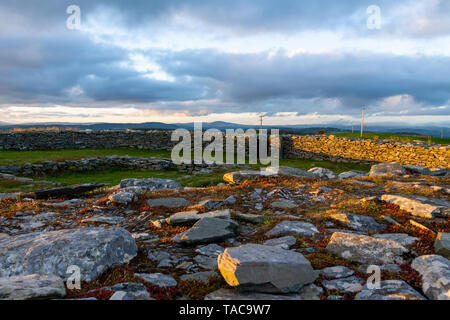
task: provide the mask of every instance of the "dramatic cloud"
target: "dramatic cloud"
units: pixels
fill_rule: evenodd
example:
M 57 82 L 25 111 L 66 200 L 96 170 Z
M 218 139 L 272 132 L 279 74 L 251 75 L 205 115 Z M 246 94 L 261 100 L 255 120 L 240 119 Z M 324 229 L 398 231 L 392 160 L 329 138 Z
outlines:
M 450 2 L 442 0 L 410 0 L 388 1 L 357 0 L 341 1 L 329 0 L 280 2 L 275 0 L 241 1 L 196 0 L 132 1 L 111 0 L 107 1 L 13 1 L 3 0 L 0 5 L 0 104 L 1 121 L 17 121 L 21 111 L 31 115 L 34 109 L 39 115 L 38 120 L 68 117 L 71 111 L 79 118 L 109 120 L 115 117 L 139 117 L 147 113 L 157 117 L 172 115 L 189 117 L 223 114 L 247 115 L 263 112 L 274 117 L 296 119 L 301 116 L 314 114 L 308 119 L 356 117 L 364 104 L 370 117 L 423 116 L 438 117 L 440 121 L 450 121 Z M 66 8 L 73 3 L 81 7 L 81 30 L 67 30 L 66 25 Z M 367 7 L 374 4 L 381 8 L 381 30 L 367 29 Z M 101 109 L 116 110 L 109 113 Z

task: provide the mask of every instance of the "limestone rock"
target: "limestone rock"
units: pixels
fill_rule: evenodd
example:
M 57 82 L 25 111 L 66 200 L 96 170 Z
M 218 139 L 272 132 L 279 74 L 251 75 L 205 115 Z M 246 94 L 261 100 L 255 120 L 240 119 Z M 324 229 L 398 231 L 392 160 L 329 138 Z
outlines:
M 420 196 L 411 196 L 399 195 L 385 194 L 381 196 L 381 200 L 395 204 L 399 206 L 401 210 L 409 212 L 414 216 L 425 218 L 444 217 L 448 217 L 450 213 L 450 202 L 445 200 L 429 198 Z
M 238 184 L 242 183 L 246 181 L 259 179 L 260 178 L 277 176 L 274 174 L 269 172 L 263 171 L 238 171 L 240 172 L 236 172 L 226 173 L 223 177 L 223 179 L 227 182 L 231 184 Z
M 356 295 L 355 300 L 426 300 L 423 296 L 402 280 L 385 280 L 380 282 L 380 288 L 369 288 L 367 284 L 364 286 L 363 290 Z
M 126 263 L 137 255 L 137 245 L 129 232 L 121 228 L 89 228 L 70 230 L 64 230 L 48 232 L 38 232 L 9 238 L 0 245 L 0 277 L 6 277 L 35 274 L 55 274 L 66 280 L 70 274 L 66 273 L 68 267 L 74 265 L 81 268 L 81 281 L 90 281 L 94 279 L 109 267 L 119 264 Z
M 200 272 L 189 274 L 182 275 L 180 278 L 182 281 L 190 280 L 199 281 L 197 282 L 207 283 L 211 277 L 212 277 L 218 274 L 217 273 L 213 271 L 203 271 L 205 272 Z
M 266 219 L 266 217 L 262 215 L 251 214 L 247 214 L 239 212 L 235 212 L 235 217 L 238 221 L 239 220 L 256 224 L 261 223 Z
M 442 256 L 436 255 L 426 255 L 415 258 L 411 265 L 412 268 L 419 272 L 422 277 L 422 290 L 429 299 L 438 300 L 450 300 L 450 261 Z
M 364 288 L 363 287 L 364 280 L 355 276 L 349 276 L 351 277 L 340 278 L 332 280 L 324 280 L 323 279 L 322 284 L 326 289 L 331 290 L 337 290 L 341 293 L 355 293 L 360 291 Z
M 160 287 L 173 287 L 177 286 L 177 282 L 172 276 L 163 274 L 161 273 L 154 273 L 150 274 L 144 273 L 135 273 L 135 276 L 140 278 L 149 283 L 156 285 Z
M 181 244 L 191 245 L 195 244 L 208 243 L 224 240 L 231 237 L 235 236 L 237 231 L 238 227 L 237 223 L 231 220 L 227 220 L 215 218 L 204 218 L 195 223 L 192 228 L 174 237 L 173 240 L 174 241 Z
M 272 208 L 281 209 L 288 209 L 297 208 L 298 206 L 294 201 L 290 200 L 280 200 L 282 201 L 278 201 L 274 202 L 271 204 Z
M 281 166 L 279 167 L 267 167 L 266 166 L 265 171 L 269 173 L 278 175 L 283 176 L 305 177 L 314 177 L 314 175 L 313 174 L 301 169 L 285 166 Z
M 442 255 L 443 256 L 448 259 L 450 259 L 450 233 L 438 233 L 438 234 L 435 241 L 434 246 L 436 254 Z
M 141 188 L 147 191 L 158 191 L 168 189 L 176 189 L 181 188 L 181 185 L 177 182 L 173 180 L 168 179 L 150 178 L 145 179 L 128 179 L 122 180 L 120 184 L 120 188 L 137 187 Z
M 396 233 L 392 234 L 379 234 L 373 235 L 373 237 L 381 239 L 391 240 L 396 242 L 403 246 L 407 246 L 411 245 L 415 243 L 415 241 L 419 240 L 418 238 L 409 236 L 408 234 Z
M 109 300 L 155 300 L 150 295 L 145 286 L 141 283 L 133 283 L 128 282 L 124 283 L 120 283 L 110 287 L 104 287 L 99 290 L 103 290 L 114 291 L 114 293 Z
M 335 220 L 345 224 L 350 228 L 359 231 L 369 231 L 378 232 L 384 230 L 386 226 L 378 223 L 374 218 L 368 216 L 358 215 L 346 213 L 337 213 L 330 216 L 330 217 Z
M 234 289 L 220 289 L 209 294 L 205 296 L 205 300 L 320 300 L 320 296 L 323 292 L 323 289 L 313 284 L 305 286 L 301 289 L 299 293 L 283 294 L 275 294 L 252 292 L 240 292 Z
M 338 179 L 343 179 L 359 177 L 363 177 L 368 175 L 368 173 L 360 171 L 345 171 L 347 172 L 343 172 L 338 175 Z
M 354 271 L 344 266 L 335 266 L 333 267 L 328 267 L 321 270 L 320 271 L 320 275 L 325 277 L 327 278 L 331 278 L 336 279 L 349 277 L 353 275 Z
M 22 300 L 45 299 L 61 298 L 66 295 L 66 291 L 63 280 L 59 277 L 54 275 L 47 275 L 31 274 L 31 275 L 7 277 L 8 278 L 0 278 L 0 300 Z
M 288 220 L 282 222 L 277 225 L 272 229 L 266 233 L 266 236 L 279 236 L 277 235 L 285 236 L 289 235 L 294 236 L 296 235 L 301 236 L 311 236 L 315 234 L 320 233 L 313 224 L 305 222 L 297 221 L 286 221 Z
M 169 198 L 163 198 L 151 199 L 147 200 L 148 205 L 151 207 L 159 207 L 174 208 L 190 206 L 192 204 L 187 200 L 183 198 L 171 197 Z
M 295 237 L 291 236 L 285 236 L 285 237 L 270 239 L 264 242 L 264 245 L 270 246 L 274 246 L 279 247 L 283 249 L 288 249 L 295 244 L 297 240 Z
M 237 287 L 246 290 L 264 292 L 280 292 L 284 293 L 293 292 L 297 292 L 304 286 L 313 282 L 317 277 L 317 272 L 313 270 L 310 262 L 299 253 L 275 247 L 256 244 L 247 244 L 239 247 L 227 248 L 223 254 L 219 255 L 217 261 L 219 270 L 226 281 L 230 286 Z
M 369 173 L 370 176 L 389 175 L 403 175 L 405 174 L 405 170 L 401 164 L 393 162 L 394 163 L 382 163 L 373 165 Z
M 332 171 L 331 170 L 319 167 L 315 167 L 310 169 L 307 172 L 313 174 L 313 176 L 318 178 L 325 179 L 336 179 L 337 177 L 337 175 Z
M 378 265 L 392 263 L 395 261 L 399 262 L 403 262 L 401 255 L 410 251 L 398 243 L 390 240 L 380 239 L 372 237 L 347 233 L 334 232 L 326 248 L 328 251 L 337 255 L 342 258 L 362 263 Z
M 223 219 L 227 220 L 230 219 L 230 210 L 228 209 L 222 210 L 212 211 L 200 214 L 196 211 L 192 211 L 180 212 L 170 216 L 169 218 L 165 219 L 165 222 L 171 225 L 190 225 L 204 218 L 214 218 Z

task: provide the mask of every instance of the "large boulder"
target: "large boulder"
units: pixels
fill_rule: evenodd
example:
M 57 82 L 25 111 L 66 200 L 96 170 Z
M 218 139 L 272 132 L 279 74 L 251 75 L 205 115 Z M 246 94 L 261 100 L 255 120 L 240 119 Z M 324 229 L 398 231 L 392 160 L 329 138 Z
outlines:
M 209 243 L 224 240 L 235 236 L 238 228 L 238 224 L 235 221 L 215 218 L 203 218 L 193 225 L 193 227 L 180 234 L 176 235 L 173 239 L 174 242 L 181 244 L 191 245 L 198 244 Z
M 400 209 L 408 212 L 412 215 L 424 218 L 445 217 L 450 217 L 450 202 L 445 200 L 439 199 L 429 198 L 421 196 L 409 196 L 401 195 L 385 194 L 381 196 L 381 200 L 398 205 Z
M 311 174 L 315 177 L 323 179 L 336 179 L 337 177 L 337 175 L 332 171 L 328 169 L 320 167 L 316 167 L 309 169 L 307 172 Z
M 54 275 L 47 275 L 31 274 L 31 275 L 7 277 L 8 278 L 0 278 L 0 300 L 25 300 L 62 298 L 66 295 L 66 291 L 63 280 L 59 277 Z
M 219 270 L 226 281 L 230 286 L 237 287 L 245 291 L 253 291 L 275 293 L 299 292 L 302 287 L 313 282 L 317 278 L 318 274 L 313 269 L 309 261 L 301 254 L 293 251 L 282 249 L 277 247 L 255 244 L 247 244 L 239 247 L 227 248 L 224 253 L 219 255 L 217 261 Z
M 435 241 L 434 246 L 436 254 L 442 255 L 443 256 L 448 259 L 450 259 L 450 233 L 438 233 L 438 234 Z
M 437 255 L 426 255 L 415 258 L 411 265 L 412 268 L 419 272 L 422 278 L 422 290 L 428 298 L 435 300 L 450 300 L 450 261 L 444 257 Z
M 66 280 L 71 274 L 67 273 L 68 267 L 73 265 L 80 268 L 82 281 L 90 281 L 94 279 L 108 268 L 115 265 L 129 262 L 137 253 L 137 246 L 133 237 L 129 232 L 121 228 L 89 228 L 70 230 L 64 230 L 48 232 L 37 232 L 8 238 L 0 244 L 0 277 L 8 277 L 35 274 L 45 275 L 50 274 L 55 274 Z
M 356 295 L 355 300 L 426 300 L 423 296 L 402 280 L 387 280 L 379 282 L 380 288 L 369 288 L 367 284 L 364 286 L 363 290 Z
M 226 173 L 223 177 L 223 179 L 227 182 L 231 184 L 239 184 L 245 182 L 245 181 L 254 180 L 265 177 L 272 177 L 277 175 L 275 174 L 270 172 L 262 171 L 240 171 L 236 172 Z
M 301 236 L 312 236 L 319 233 L 319 232 L 313 224 L 305 222 L 297 221 L 291 221 L 285 220 L 277 225 L 272 229 L 266 233 L 266 236 L 296 236 L 294 235 Z
M 374 264 L 376 265 L 387 264 L 395 262 L 403 262 L 402 255 L 410 251 L 393 240 L 379 239 L 373 237 L 348 233 L 338 232 L 334 232 L 326 248 L 330 252 L 335 254 L 342 258 L 366 264 Z
M 373 165 L 369 173 L 370 176 L 391 175 L 403 175 L 405 174 L 405 170 L 403 166 L 401 164 L 393 162 L 394 163 L 381 163 Z

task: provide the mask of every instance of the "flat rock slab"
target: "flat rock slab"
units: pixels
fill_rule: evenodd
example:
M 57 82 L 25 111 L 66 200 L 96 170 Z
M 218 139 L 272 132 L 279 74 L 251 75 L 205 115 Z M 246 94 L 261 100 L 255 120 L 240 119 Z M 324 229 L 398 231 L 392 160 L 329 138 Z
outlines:
M 282 166 L 278 167 L 266 167 L 265 170 L 266 172 L 277 175 L 284 176 L 305 177 L 314 177 L 314 174 L 311 173 L 301 169 L 285 166 Z
M 342 258 L 366 264 L 372 264 L 379 265 L 392 263 L 396 261 L 400 263 L 403 262 L 402 255 L 408 252 L 409 250 L 398 243 L 394 241 L 376 238 L 368 236 L 352 234 L 349 233 L 335 232 L 332 236 L 326 248 L 330 252 L 337 255 Z
M 65 197 L 71 197 L 86 193 L 105 186 L 105 184 L 79 184 L 81 185 L 76 185 L 47 189 L 40 190 L 28 193 L 23 194 L 22 197 L 38 199 L 43 199 Z
M 438 233 L 438 234 L 435 241 L 434 246 L 436 254 L 442 255 L 443 256 L 448 259 L 450 259 L 450 233 Z
M 268 217 L 266 217 L 262 215 L 251 214 L 247 214 L 239 212 L 235 212 L 235 218 L 242 221 L 256 224 L 264 222 L 264 220 Z
M 150 295 L 145 286 L 141 283 L 124 282 L 126 283 L 121 283 L 114 285 L 110 287 L 104 287 L 98 290 L 101 291 L 106 290 L 115 292 L 114 293 L 109 300 L 155 300 Z
M 253 292 L 240 292 L 234 289 L 220 289 L 209 294 L 205 296 L 205 300 L 320 300 L 320 296 L 323 292 L 323 289 L 313 284 L 305 286 L 301 289 L 299 293 L 291 294 L 273 294 Z
M 165 219 L 165 222 L 171 225 L 191 225 L 200 220 L 204 218 L 230 219 L 230 212 L 229 208 L 224 210 L 220 210 L 212 211 L 200 214 L 198 214 L 198 211 L 192 211 L 180 212 L 170 216 L 169 218 Z
M 346 213 L 338 213 L 330 215 L 330 217 L 335 220 L 345 224 L 350 228 L 359 231 L 367 231 L 378 232 L 384 230 L 386 227 L 386 225 L 378 223 L 374 218 L 368 216 L 358 215 Z
M 343 179 L 359 177 L 367 176 L 368 174 L 367 172 L 357 171 L 346 171 L 348 172 L 343 172 L 338 175 L 338 179 Z
M 236 172 L 226 173 L 223 177 L 223 179 L 227 182 L 231 184 L 239 184 L 244 182 L 247 181 L 255 180 L 260 178 L 271 177 L 277 176 L 277 175 L 269 172 L 263 171 L 240 171 Z
M 305 222 L 297 221 L 283 221 L 277 225 L 272 229 L 266 233 L 266 236 L 289 236 L 287 235 L 296 236 L 294 235 L 303 236 L 311 236 L 320 233 L 313 224 Z
M 146 179 L 128 179 L 122 180 L 120 184 L 120 188 L 137 187 L 141 188 L 148 191 L 157 191 L 169 189 L 173 190 L 174 189 L 178 189 L 182 186 L 177 182 L 173 180 L 168 179 L 152 178 L 148 178 Z
M 201 254 L 203 254 L 201 255 L 216 257 L 220 254 L 224 252 L 225 248 L 216 244 L 210 244 L 199 247 L 194 251 Z
M 393 162 L 394 163 L 382 163 L 373 165 L 369 173 L 370 176 L 391 175 L 404 175 L 406 172 L 404 168 L 401 164 Z
M 337 177 L 337 175 L 332 171 L 331 170 L 319 167 L 316 167 L 309 169 L 307 172 L 311 174 L 315 177 L 323 179 L 336 179 Z
M 326 289 L 331 290 L 337 290 L 341 293 L 356 293 L 362 290 L 363 286 L 364 280 L 355 276 L 351 276 L 349 277 L 342 278 L 331 280 L 324 280 L 323 279 L 322 284 Z
M 37 232 L 9 238 L 0 244 L 0 277 L 6 277 L 35 274 L 55 274 L 66 280 L 71 275 L 67 273 L 68 266 L 76 265 L 81 269 L 81 281 L 90 281 L 94 279 L 108 268 L 115 265 L 129 262 L 137 253 L 137 246 L 131 234 L 123 228 L 88 228 L 43 232 Z
M 398 205 L 400 209 L 411 213 L 411 215 L 420 217 L 425 218 L 444 217 L 448 217 L 450 213 L 450 202 L 445 200 L 429 198 L 420 196 L 410 196 L 387 194 L 381 196 L 381 200 Z
M 362 290 L 356 295 L 355 300 L 426 300 L 423 296 L 414 289 L 403 280 L 387 280 L 383 281 L 380 281 L 380 288 L 370 288 L 366 284 Z
M 173 198 L 163 198 L 151 199 L 147 200 L 148 205 L 151 207 L 159 207 L 174 208 L 190 206 L 191 204 L 189 201 L 183 198 L 171 197 Z
M 264 242 L 264 245 L 270 246 L 274 246 L 279 247 L 286 250 L 295 245 L 297 240 L 295 237 L 291 236 L 285 236 L 285 237 L 270 239 Z
M 284 200 L 280 201 L 276 201 L 271 203 L 272 208 L 281 209 L 288 209 L 297 208 L 298 206 L 294 201 L 290 200 Z
M 317 277 L 317 272 L 314 271 L 310 263 L 302 254 L 292 251 L 282 249 L 277 247 L 254 244 L 247 244 L 239 247 L 228 248 L 220 255 L 217 260 L 219 270 L 226 281 L 230 286 L 237 287 L 246 291 L 253 291 L 275 293 L 299 292 L 302 287 L 313 282 Z
M 205 272 L 200 272 L 189 274 L 185 274 L 180 277 L 180 280 L 184 281 L 188 280 L 189 281 L 197 281 L 203 283 L 207 283 L 211 277 L 212 277 L 218 274 L 217 273 L 213 271 L 203 271 Z
M 232 220 L 227 220 L 215 218 L 204 218 L 195 223 L 192 228 L 174 237 L 173 241 L 180 244 L 190 245 L 214 242 L 224 240 L 232 237 L 236 235 L 238 227 L 238 224 Z
M 135 276 L 140 278 L 149 283 L 156 285 L 160 287 L 173 287 L 177 286 L 177 282 L 172 276 L 163 274 L 161 273 L 154 273 L 150 274 L 144 273 L 134 273 Z
M 353 275 L 354 271 L 344 266 L 336 266 L 332 267 L 328 267 L 321 270 L 320 271 L 320 276 L 322 276 L 328 278 L 336 279 L 349 277 Z
M 394 241 L 398 243 L 403 246 L 407 246 L 411 245 L 415 243 L 415 241 L 419 240 L 418 238 L 409 236 L 408 234 L 396 233 L 392 234 L 377 234 L 372 236 L 380 239 L 384 239 Z
M 62 298 L 66 295 L 66 291 L 63 280 L 59 277 L 54 275 L 45 275 L 31 274 L 33 275 L 17 276 L 4 278 L 0 278 L 0 300 L 18 300 L 51 299 Z
M 426 255 L 415 258 L 411 265 L 413 269 L 419 272 L 422 277 L 422 290 L 429 299 L 438 300 L 450 300 L 450 261 L 442 256 L 436 255 Z

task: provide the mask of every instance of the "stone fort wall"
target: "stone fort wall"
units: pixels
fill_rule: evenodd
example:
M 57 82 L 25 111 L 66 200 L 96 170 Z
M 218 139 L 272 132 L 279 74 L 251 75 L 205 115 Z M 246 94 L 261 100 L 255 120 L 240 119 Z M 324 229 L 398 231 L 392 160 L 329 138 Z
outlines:
M 450 168 L 450 146 L 418 144 L 395 142 L 353 139 L 330 136 L 310 136 L 282 135 L 281 140 L 281 158 L 298 158 L 347 162 L 369 163 L 380 162 L 396 162 L 406 165 L 417 165 L 432 168 Z M 170 150 L 179 142 L 171 142 L 171 130 L 155 130 L 141 131 L 121 130 L 119 131 L 48 131 L 0 133 L 0 150 L 44 150 L 98 148 L 129 147 L 142 149 L 163 150 Z

